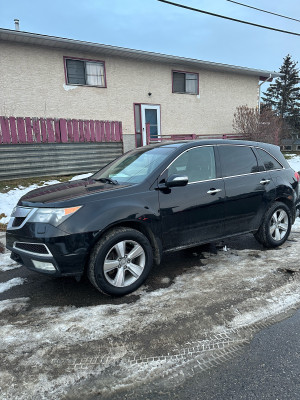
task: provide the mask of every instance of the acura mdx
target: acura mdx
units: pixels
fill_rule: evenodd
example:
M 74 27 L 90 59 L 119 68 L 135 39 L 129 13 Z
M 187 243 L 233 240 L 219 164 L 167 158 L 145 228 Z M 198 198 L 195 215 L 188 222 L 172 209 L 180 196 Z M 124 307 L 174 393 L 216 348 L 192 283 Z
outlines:
M 103 293 L 118 296 L 127 294 L 137 289 L 146 279 L 154 262 L 159 265 L 163 253 L 187 248 L 241 234 L 252 232 L 257 240 L 265 247 L 276 247 L 282 245 L 287 239 L 295 219 L 299 180 L 298 173 L 292 170 L 277 146 L 263 143 L 225 140 L 201 140 L 186 142 L 165 142 L 136 149 L 125 154 L 88 178 L 53 185 L 33 190 L 21 198 L 13 211 L 7 229 L 7 248 L 12 251 L 11 258 L 32 270 L 55 276 L 74 276 L 78 279 L 86 272 L 92 284 Z

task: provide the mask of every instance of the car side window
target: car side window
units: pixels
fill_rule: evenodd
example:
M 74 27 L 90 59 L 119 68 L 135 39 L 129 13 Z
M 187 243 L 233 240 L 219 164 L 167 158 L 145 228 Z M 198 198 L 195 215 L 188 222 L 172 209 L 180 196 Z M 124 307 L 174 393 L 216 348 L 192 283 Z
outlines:
M 171 176 L 173 174 L 184 175 L 188 176 L 188 181 L 189 183 L 213 179 L 217 178 L 216 177 L 216 172 L 214 150 L 212 146 L 204 146 L 202 147 L 192 148 L 181 155 L 172 163 L 168 169 L 168 176 Z
M 260 158 L 263 163 L 265 170 L 269 171 L 270 170 L 281 169 L 283 168 L 281 164 L 273 157 L 268 153 L 265 151 L 261 149 L 257 148 L 256 151 L 257 151 Z
M 223 177 L 227 177 L 252 173 L 258 172 L 259 170 L 257 160 L 255 155 L 251 148 L 247 146 L 218 145 L 220 157 Z

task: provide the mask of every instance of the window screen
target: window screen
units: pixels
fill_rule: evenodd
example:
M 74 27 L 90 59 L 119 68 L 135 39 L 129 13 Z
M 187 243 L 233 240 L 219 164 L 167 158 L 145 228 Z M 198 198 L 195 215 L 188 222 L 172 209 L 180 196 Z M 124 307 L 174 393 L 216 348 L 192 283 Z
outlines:
M 261 159 L 266 170 L 282 169 L 282 165 L 268 153 L 265 151 L 261 149 L 256 149 L 259 155 L 260 159 Z
M 218 146 L 221 162 L 222 171 L 223 177 L 226 177 L 240 175 L 258 172 L 258 166 L 256 157 L 254 153 L 250 147 L 244 146 L 236 146 L 225 145 L 221 146 Z

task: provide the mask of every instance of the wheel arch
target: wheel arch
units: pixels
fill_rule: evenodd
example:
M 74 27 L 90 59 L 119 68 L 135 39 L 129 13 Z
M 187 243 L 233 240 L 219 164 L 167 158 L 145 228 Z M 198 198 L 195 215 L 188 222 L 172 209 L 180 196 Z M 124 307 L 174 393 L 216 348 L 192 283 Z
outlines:
M 153 251 L 153 258 L 156 265 L 160 264 L 162 256 L 162 245 L 160 239 L 156 237 L 151 229 L 141 222 L 131 221 L 125 221 L 113 224 L 107 227 L 96 234 L 92 243 L 89 250 L 89 255 L 87 258 L 85 265 L 85 272 L 89 261 L 92 250 L 105 234 L 110 231 L 117 228 L 129 228 L 134 229 L 140 232 L 146 236 L 149 241 Z
M 293 200 L 290 199 L 286 197 L 279 197 L 274 200 L 277 202 L 281 202 L 285 204 L 290 209 L 292 216 L 292 224 L 294 223 L 296 215 L 296 209 Z

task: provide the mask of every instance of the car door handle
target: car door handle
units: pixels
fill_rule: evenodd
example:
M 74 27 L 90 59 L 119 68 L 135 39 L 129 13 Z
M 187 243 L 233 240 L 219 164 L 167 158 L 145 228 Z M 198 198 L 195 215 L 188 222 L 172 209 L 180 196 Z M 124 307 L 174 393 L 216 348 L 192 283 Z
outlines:
M 207 191 L 207 194 L 209 194 L 213 195 L 217 193 L 222 191 L 222 189 L 211 189 Z
M 269 183 L 271 181 L 267 179 L 264 179 L 260 181 L 260 184 L 264 185 Z

